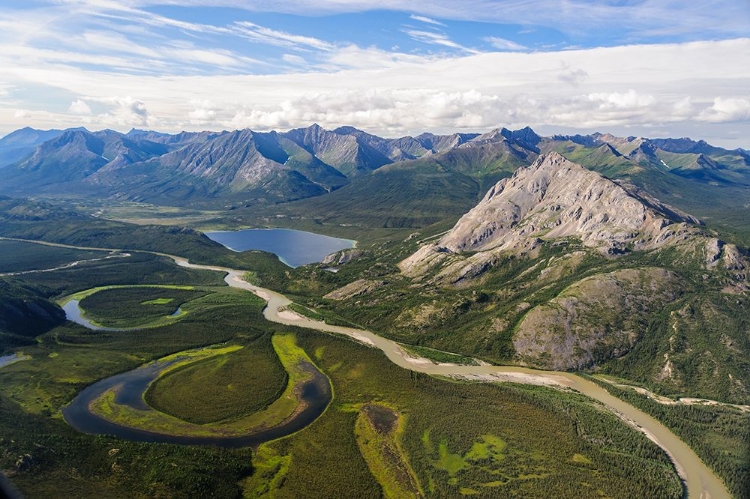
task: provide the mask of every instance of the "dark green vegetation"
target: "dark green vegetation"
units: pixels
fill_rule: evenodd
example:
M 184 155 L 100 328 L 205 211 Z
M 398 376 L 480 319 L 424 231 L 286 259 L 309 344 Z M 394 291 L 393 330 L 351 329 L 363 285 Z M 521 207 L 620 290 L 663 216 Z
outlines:
M 107 253 L 96 251 L 84 251 L 72 249 L 55 248 L 32 243 L 27 243 L 9 240 L 0 240 L 0 274 L 5 273 L 26 272 L 24 271 L 49 269 L 83 260 L 100 259 L 106 257 Z
M 635 252 L 612 259 L 588 250 L 573 240 L 545 244 L 535 258 L 502 257 L 478 279 L 459 287 L 424 280 L 417 283 L 401 274 L 395 264 L 417 249 L 417 238 L 402 244 L 383 244 L 374 247 L 359 259 L 341 266 L 336 274 L 312 267 L 294 269 L 289 280 L 264 279 L 266 285 L 276 287 L 325 317 L 328 322 L 354 324 L 403 343 L 433 348 L 499 363 L 524 361 L 517 356 L 513 341 L 524 320 L 533 321 L 530 311 L 560 306 L 561 300 L 572 300 L 579 305 L 573 322 L 586 330 L 601 331 L 605 339 L 622 330 L 634 331 L 616 356 L 606 349 L 592 351 L 594 362 L 580 367 L 602 370 L 639 382 L 662 394 L 713 398 L 736 403 L 750 402 L 750 369 L 747 305 L 746 297 L 724 291 L 730 279 L 725 271 L 706 271 L 701 253 L 690 259 L 676 251 Z M 603 301 L 613 275 L 630 283 L 614 302 Z M 541 338 L 553 329 L 527 321 L 522 327 L 536 327 Z M 662 373 L 668 357 L 674 370 L 671 377 Z M 548 367 L 543 357 L 532 361 Z
M 155 385 L 190 379 L 192 391 L 205 394 L 216 389 L 218 379 L 241 390 L 247 378 L 270 383 L 270 331 L 279 328 L 264 321 L 260 313 L 262 302 L 249 293 L 224 287 L 206 288 L 207 274 L 177 267 L 170 272 L 142 274 L 138 266 L 163 264 L 159 258 L 134 259 L 122 258 L 133 265 L 131 275 L 150 275 L 155 282 L 175 278 L 185 285 L 198 285 L 209 294 L 190 300 L 191 311 L 179 323 L 148 330 L 121 332 L 93 332 L 71 325 L 54 328 L 23 351 L 33 358 L 0 369 L 0 468 L 9 471 L 15 484 L 30 498 L 54 494 L 106 497 L 232 497 L 240 495 L 239 481 L 249 494 L 273 489 L 279 497 L 300 497 L 314 490 L 317 497 L 380 496 L 383 489 L 370 470 L 357 442 L 355 424 L 365 405 L 374 402 L 393 408 L 403 417 L 403 430 L 391 436 L 402 453 L 401 461 L 412 468 L 416 486 L 433 495 L 453 495 L 473 489 L 491 496 L 501 492 L 529 496 L 551 492 L 558 496 L 597 497 L 599 489 L 614 497 L 651 496 L 680 497 L 680 485 L 664 453 L 609 413 L 594 408 L 586 399 L 547 390 L 455 383 L 410 373 L 391 364 L 381 353 L 343 339 L 296 330 L 297 342 L 330 378 L 336 392 L 333 406 L 308 428 L 288 438 L 264 445 L 252 459 L 250 451 L 138 444 L 75 433 L 58 418 L 58 410 L 82 388 L 96 380 L 178 351 L 224 342 L 244 346 L 240 351 L 199 362 L 201 376 L 185 368 L 176 370 Z M 77 283 L 58 286 L 66 293 L 105 284 L 102 279 L 123 275 L 114 268 L 101 273 L 80 270 Z M 223 399 L 233 401 L 208 415 L 208 405 L 193 414 L 211 419 L 253 409 L 237 398 Z M 160 301 L 150 288 L 130 288 L 144 291 L 144 296 L 127 300 L 132 303 Z M 170 393 L 166 405 L 178 405 L 179 393 Z M 371 420 L 377 429 L 382 420 L 376 414 Z M 544 420 L 542 427 L 528 424 Z M 185 388 L 174 384 L 172 392 Z M 506 445 L 498 452 L 500 439 Z
M 137 287 L 139 288 L 119 288 L 103 290 L 83 298 L 79 305 L 84 311 L 87 318 L 105 327 L 122 328 L 137 327 L 171 315 L 188 302 L 206 295 L 207 291 L 190 289 Z
M 221 287 L 190 303 L 202 305 L 189 314 L 178 324 L 151 330 L 110 333 L 89 331 L 79 327 L 59 327 L 39 337 L 39 343 L 23 349 L 33 359 L 3 368 L 0 372 L 0 419 L 0 468 L 10 471 L 14 481 L 28 497 L 55 496 L 81 497 L 94 495 L 98 497 L 233 497 L 240 494 L 235 482 L 251 472 L 251 451 L 136 444 L 114 439 L 77 434 L 59 419 L 59 409 L 85 386 L 98 379 L 133 368 L 152 359 L 189 348 L 231 340 L 244 344 L 271 344 L 267 329 L 259 327 L 261 301 L 250 294 Z M 196 283 L 202 279 L 199 273 L 194 275 Z
M 139 252 L 126 257 L 94 262 L 51 272 L 28 274 L 18 277 L 25 282 L 46 289 L 51 296 L 64 296 L 95 287 L 111 285 L 174 285 L 181 286 L 198 285 L 219 286 L 224 284 L 221 274 L 216 272 L 189 270 L 175 265 L 170 258 Z
M 0 356 L 14 348 L 35 344 L 35 337 L 64 322 L 65 314 L 60 307 L 44 298 L 43 292 L 38 289 L 13 280 L 0 279 Z
M 410 498 L 424 496 L 421 488 L 401 444 L 405 418 L 395 410 L 382 404 L 372 403 L 363 405 L 355 424 L 355 432 L 359 449 L 373 475 L 383 488 L 383 496 L 390 498 Z
M 280 272 L 287 268 L 273 255 L 257 251 L 236 253 L 211 240 L 201 233 L 189 228 L 147 225 L 143 226 L 100 219 L 46 202 L 25 200 L 0 197 L 0 237 L 28 239 L 68 245 L 99 248 L 114 248 L 130 251 L 139 250 L 175 254 L 187 258 L 192 262 L 227 266 L 235 268 L 249 268 Z
M 244 348 L 232 353 L 211 358 L 184 366 L 161 377 L 149 387 L 145 397 L 148 404 L 156 409 L 189 422 L 201 424 L 230 419 L 262 410 L 279 397 L 287 383 L 287 375 L 267 339 L 263 337 L 253 341 Z
M 65 319 L 64 311 L 54 302 L 55 298 L 98 286 L 136 284 L 224 285 L 220 273 L 205 271 L 191 271 L 174 265 L 170 259 L 144 253 L 134 253 L 129 257 L 122 257 L 82 263 L 77 266 L 49 272 L 31 273 L 13 277 L 0 277 L 0 352 L 19 346 L 34 344 L 38 336 L 63 323 Z M 44 253 L 25 252 L 15 257 L 19 266 L 40 266 Z M 64 248 L 58 248 L 64 253 L 70 251 Z M 109 253 L 101 252 L 103 256 Z
M 451 497 L 474 490 L 484 496 L 565 497 L 681 497 L 681 488 L 668 461 L 653 444 L 608 413 L 592 406 L 585 398 L 543 389 L 509 385 L 495 386 L 444 381 L 398 369 L 379 352 L 336 337 L 299 331 L 298 340 L 333 381 L 336 395 L 332 406 L 316 423 L 290 438 L 262 445 L 254 464 L 259 472 L 245 482 L 250 496 L 298 497 L 313 489 L 319 497 L 380 497 L 384 490 L 367 467 L 370 456 L 363 456 L 356 437 L 358 420 L 368 404 L 378 404 L 398 413 L 402 420 L 403 432 L 388 433 L 394 449 L 403 449 L 402 456 L 390 456 L 394 465 L 410 466 L 419 485 L 430 496 Z M 373 416 L 384 431 L 388 418 Z M 372 449 L 374 455 L 387 456 L 387 450 Z
M 236 481 L 252 472 L 252 449 L 219 450 L 208 447 L 190 447 L 162 444 L 158 445 L 135 443 L 108 437 L 93 437 L 77 433 L 60 420 L 28 413 L 7 397 L 0 396 L 0 464 L 25 497 L 90 497 L 113 498 L 129 497 L 143 499 L 158 497 L 239 497 Z
M 694 405 L 663 405 L 631 390 L 617 387 L 601 382 L 599 384 L 615 395 L 657 418 L 694 449 L 701 459 L 722 477 L 730 492 L 738 499 L 750 498 L 750 414 L 730 407 L 725 407 Z

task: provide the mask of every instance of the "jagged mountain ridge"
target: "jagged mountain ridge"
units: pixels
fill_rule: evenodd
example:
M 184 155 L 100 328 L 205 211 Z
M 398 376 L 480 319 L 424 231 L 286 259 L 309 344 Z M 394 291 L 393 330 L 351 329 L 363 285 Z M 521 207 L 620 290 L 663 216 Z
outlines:
M 543 241 L 574 237 L 585 246 L 609 255 L 658 248 L 696 234 L 691 225 L 701 224 L 698 219 L 666 205 L 630 186 L 619 184 L 567 160 L 557 152 L 539 157 L 531 166 L 518 169 L 512 177 L 501 180 L 490 189 L 481 202 L 459 219 L 455 226 L 435 243 L 425 246 L 401 263 L 400 267 L 405 274 L 416 276 L 460 253 L 473 252 L 472 256 L 447 265 L 440 275 L 454 282 L 479 274 L 478 269 L 485 269 L 498 253 L 511 252 L 524 255 L 534 252 Z
M 331 131 L 316 125 L 283 132 L 255 132 L 247 129 L 229 132 L 184 132 L 174 135 L 134 129 L 126 134 L 111 131 L 89 132 L 84 129 L 69 130 L 40 145 L 25 159 L 5 168 L 7 178 L 0 191 L 15 195 L 55 195 L 61 192 L 164 204 L 197 203 L 204 206 L 263 206 L 292 200 L 328 196 L 342 187 L 346 190 L 326 201 L 300 205 L 301 213 L 310 214 L 320 207 L 331 214 L 363 192 L 370 192 L 359 211 L 383 212 L 378 219 L 401 220 L 406 226 L 432 223 L 441 217 L 457 216 L 483 195 L 496 181 L 535 161 L 538 155 L 555 151 L 611 178 L 628 179 L 657 196 L 694 187 L 711 189 L 713 184 L 744 189 L 750 188 L 750 157 L 742 150 L 730 151 L 687 139 L 620 138 L 607 134 L 541 137 L 528 127 L 513 131 L 501 127 L 484 134 L 419 135 L 387 139 L 347 126 Z M 408 215 L 408 204 L 400 201 L 426 194 L 443 207 L 430 217 Z M 378 207 L 377 195 L 385 190 L 395 193 L 391 209 Z M 424 185 L 437 170 L 446 180 L 425 190 Z M 25 130 L 7 137 L 12 144 L 13 135 L 40 136 L 41 131 Z M 77 134 L 77 143 L 59 142 L 61 135 Z M 461 194 L 451 193 L 451 185 L 466 185 Z M 414 183 L 413 175 L 425 177 Z M 108 150 L 97 143 L 106 141 Z M 691 201 L 702 196 L 688 196 Z M 0 138 L 0 155 L 4 152 Z
M 124 135 L 110 130 L 92 133 L 84 129 L 61 131 L 54 138 L 39 145 L 29 156 L 8 168 L 9 176 L 4 193 L 29 195 L 57 193 L 61 190 L 134 200 L 147 200 L 168 204 L 202 196 L 239 200 L 275 202 L 317 196 L 337 189 L 360 175 L 366 175 L 386 164 L 436 153 L 414 138 L 383 139 L 349 126 L 333 132 L 315 125 L 302 129 L 294 129 L 284 133 L 243 130 L 228 132 L 184 132 L 174 135 L 134 129 Z M 425 143 L 444 142 L 442 136 L 424 136 Z M 462 143 L 453 137 L 453 144 Z

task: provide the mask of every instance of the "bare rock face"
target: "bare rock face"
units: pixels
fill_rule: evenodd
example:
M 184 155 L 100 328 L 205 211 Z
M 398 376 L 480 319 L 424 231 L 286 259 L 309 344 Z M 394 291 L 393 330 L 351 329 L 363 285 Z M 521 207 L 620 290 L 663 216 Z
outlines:
M 421 248 L 418 252 L 401 262 L 400 267 L 406 275 L 417 275 L 437 262 L 445 262 L 450 255 L 465 252 L 498 252 L 509 251 L 521 254 L 531 252 L 544 240 L 572 237 L 579 239 L 585 245 L 612 256 L 630 250 L 653 249 L 684 238 L 697 231 L 688 224 L 701 223 L 696 219 L 669 207 L 654 199 L 642 196 L 594 172 L 567 160 L 557 153 L 542 156 L 529 167 L 519 169 L 512 177 L 502 180 L 492 187 L 481 202 L 461 218 L 453 228 L 435 244 Z
M 362 295 L 368 294 L 386 284 L 384 281 L 374 281 L 363 279 L 359 279 L 329 293 L 323 297 L 327 299 L 338 300 L 344 300 Z
M 362 256 L 365 253 L 361 250 L 356 248 L 347 249 L 338 251 L 328 255 L 322 260 L 321 264 L 326 265 L 342 265 L 350 262 Z
M 650 311 L 654 310 L 673 300 L 679 292 L 680 284 L 676 276 L 667 270 L 656 268 L 628 269 L 592 276 L 576 283 L 549 302 L 538 306 L 528 312 L 517 328 L 513 343 L 520 360 L 544 367 L 558 370 L 590 368 L 606 360 L 622 356 L 629 351 L 645 328 L 644 319 Z
M 601 248 L 605 253 L 621 250 L 631 243 L 635 249 L 645 249 L 654 245 L 662 230 L 672 222 L 633 196 L 616 183 L 565 159 L 556 152 L 536 161 L 532 166 L 520 170 L 511 178 L 502 180 L 491 189 L 480 204 L 460 219 L 452 231 L 442 238 L 439 244 L 454 252 L 465 251 L 485 251 L 493 249 L 511 249 L 528 245 L 529 239 L 535 237 L 550 239 L 574 236 L 581 239 L 586 246 Z M 686 222 L 684 218 L 676 222 Z
M 706 243 L 705 252 L 705 261 L 707 268 L 712 268 L 718 265 L 724 243 L 718 239 L 712 238 Z

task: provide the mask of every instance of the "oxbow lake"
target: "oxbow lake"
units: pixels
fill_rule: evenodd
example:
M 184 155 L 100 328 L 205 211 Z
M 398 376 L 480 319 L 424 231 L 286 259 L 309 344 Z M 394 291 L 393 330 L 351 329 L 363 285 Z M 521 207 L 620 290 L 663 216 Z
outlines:
M 322 261 L 327 255 L 343 249 L 353 248 L 356 241 L 338 238 L 297 230 L 275 228 L 277 229 L 248 229 L 236 231 L 214 231 L 204 233 L 211 239 L 234 251 L 260 250 L 276 254 L 282 262 L 293 268 L 303 265 Z

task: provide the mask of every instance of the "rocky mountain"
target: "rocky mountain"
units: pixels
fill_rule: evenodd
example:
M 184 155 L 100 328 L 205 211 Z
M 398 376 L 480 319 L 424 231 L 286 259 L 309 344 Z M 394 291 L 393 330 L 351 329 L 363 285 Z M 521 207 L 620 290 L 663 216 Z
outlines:
M 59 192 L 62 188 L 77 192 L 88 190 L 83 183 L 105 166 L 115 169 L 141 162 L 166 153 L 167 149 L 162 145 L 145 140 L 134 141 L 116 132 L 109 130 L 92 133 L 85 130 L 67 130 L 57 137 L 42 144 L 30 155 L 23 160 L 6 169 L 6 185 L 13 188 L 13 193 L 28 191 L 40 193 L 47 192 Z M 88 189 L 100 193 L 97 189 Z
M 407 275 L 416 275 L 437 262 L 449 259 L 451 255 L 466 252 L 475 253 L 466 261 L 462 260 L 447 267 L 441 275 L 458 281 L 474 274 L 494 258 L 497 253 L 510 252 L 524 255 L 532 253 L 545 241 L 573 237 L 587 247 L 609 255 L 659 248 L 694 235 L 696 231 L 691 225 L 700 224 L 699 220 L 636 192 L 567 160 L 556 152 L 538 158 L 531 166 L 517 170 L 512 177 L 501 180 L 491 188 L 480 203 L 461 218 L 455 226 L 437 242 L 424 247 L 399 265 Z
M 64 133 L 64 130 L 39 130 L 27 127 L 15 131 L 5 136 L 0 139 L 0 168 L 4 167 L 21 160 L 33 152 L 35 148 L 47 141 L 55 138 Z
M 750 260 L 745 250 L 723 241 L 696 218 L 659 201 L 630 182 L 616 182 L 570 161 L 557 153 L 550 153 L 495 184 L 478 204 L 445 233 L 415 245 L 419 231 L 403 242 L 413 253 L 399 261 L 397 273 L 370 266 L 326 295 L 330 307 L 354 323 L 367 324 L 398 340 L 479 356 L 486 359 L 554 369 L 597 370 L 621 374 L 670 391 L 707 396 L 713 391 L 733 400 L 750 400 L 750 375 L 740 367 L 750 359 L 750 348 L 746 340 L 746 302 L 749 295 Z
M 731 151 L 687 139 L 652 139 L 601 134 L 541 137 L 528 127 L 518 130 L 499 128 L 483 134 L 420 135 L 386 139 L 348 126 L 330 131 L 316 125 L 283 132 L 183 132 L 175 135 L 134 129 L 124 135 L 110 131 L 92 133 L 81 129 L 44 132 L 23 129 L 1 140 L 9 144 L 23 142 L 27 148 L 49 132 L 54 138 L 40 144 L 23 159 L 8 167 L 0 194 L 55 196 L 62 192 L 158 204 L 240 209 L 233 214 L 251 224 L 257 216 L 314 217 L 323 223 L 356 223 L 368 226 L 420 227 L 457 218 L 477 203 L 497 181 L 534 162 L 540 154 L 555 152 L 611 179 L 631 183 L 652 196 L 703 217 L 711 224 L 750 229 L 750 205 L 736 201 L 750 196 L 750 156 L 741 149 Z
M 340 133 L 328 131 L 315 124 L 307 128 L 294 129 L 284 133 L 283 137 L 287 138 L 317 157 L 322 161 L 332 166 L 348 177 L 354 177 L 368 173 L 392 161 L 389 158 L 376 149 L 370 146 L 364 133 L 359 134 L 355 129 L 345 129 L 344 131 L 350 133 Z

